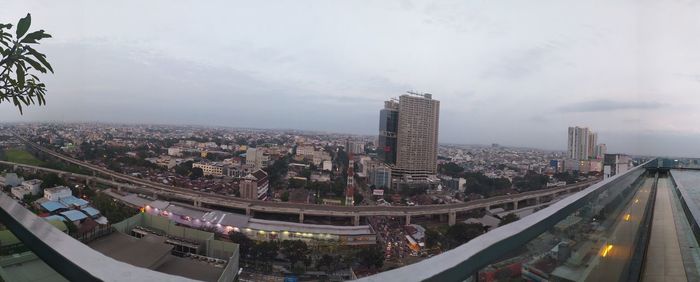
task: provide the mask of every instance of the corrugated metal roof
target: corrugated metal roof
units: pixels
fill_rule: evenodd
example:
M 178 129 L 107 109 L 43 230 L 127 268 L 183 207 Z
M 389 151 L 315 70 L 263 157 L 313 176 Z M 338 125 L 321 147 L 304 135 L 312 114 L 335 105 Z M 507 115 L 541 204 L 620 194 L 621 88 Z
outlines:
M 82 209 L 80 209 L 84 212 L 88 214 L 88 216 L 93 217 L 100 214 L 100 211 L 92 207 L 87 207 Z
M 50 212 L 53 212 L 60 209 L 64 209 L 68 207 L 67 206 L 57 201 L 46 201 L 48 202 L 41 203 L 42 208 L 43 208 Z
M 61 213 L 59 213 L 69 219 L 71 221 L 76 221 L 81 220 L 87 218 L 87 215 L 77 210 L 70 210 Z
M 78 198 L 74 196 L 70 196 L 68 197 L 60 198 L 59 201 L 68 206 L 84 206 L 88 204 L 88 203 L 86 200 Z

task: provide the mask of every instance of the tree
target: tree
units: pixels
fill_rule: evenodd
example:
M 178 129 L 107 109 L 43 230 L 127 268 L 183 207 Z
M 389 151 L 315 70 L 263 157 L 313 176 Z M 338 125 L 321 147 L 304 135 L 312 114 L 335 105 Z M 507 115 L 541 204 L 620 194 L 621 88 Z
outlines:
M 479 223 L 474 223 L 466 224 L 461 222 L 451 226 L 450 226 L 446 233 L 446 237 L 450 242 L 450 248 L 453 248 L 469 241 L 484 233 L 484 226 Z
M 464 168 L 452 162 L 450 162 L 445 164 L 439 165 L 439 171 L 443 174 L 453 177 L 459 177 L 464 170 Z
M 281 196 L 281 200 L 284 202 L 290 201 L 289 200 L 289 191 L 284 191 Z
M 190 176 L 190 179 L 196 179 L 201 177 L 204 176 L 203 171 L 203 169 L 199 167 L 194 167 L 196 168 L 192 168 Z
M 427 229 L 425 233 L 425 243 L 426 247 L 431 248 L 437 247 L 445 238 L 444 237 L 441 233 L 435 230 L 431 229 Z
M 31 17 L 29 13 L 27 16 L 18 21 L 13 38 L 13 34 L 9 32 L 13 25 L 0 23 L 0 55 L 2 56 L 0 60 L 0 103 L 5 102 L 10 102 L 14 104 L 22 115 L 23 109 L 23 105 L 26 106 L 37 103 L 43 106 L 46 102 L 44 97 L 46 93 L 45 84 L 36 76 L 36 72 L 45 73 L 49 71 L 53 74 L 53 69 L 46 59 L 46 56 L 35 49 L 30 45 L 39 44 L 39 40 L 52 37 L 43 30 L 34 31 L 28 33 L 31 23 Z
M 254 243 L 252 240 L 242 233 L 240 232 L 233 231 L 229 232 L 229 239 L 233 242 L 239 245 L 240 255 L 241 257 L 246 258 L 247 258 L 250 253 Z
M 357 254 L 357 258 L 359 259 L 359 263 L 364 266 L 370 268 L 381 268 L 383 265 L 385 259 L 385 255 L 382 249 L 376 246 L 371 247 L 362 249 Z
M 512 222 L 514 222 L 520 219 L 516 214 L 512 213 L 508 213 L 502 218 L 499 224 L 499 226 L 502 226 Z
M 277 243 L 272 241 L 264 241 L 258 243 L 253 246 L 253 252 L 258 260 L 266 262 L 270 262 L 276 257 L 278 253 L 279 247 Z
M 42 188 L 50 188 L 58 186 L 64 186 L 68 184 L 60 177 L 56 174 L 54 173 L 50 173 L 45 176 L 41 178 L 42 182 L 40 186 Z
M 64 222 L 67 228 L 69 234 L 74 234 L 78 231 L 78 227 L 71 221 L 64 220 Z
M 306 265 L 309 265 L 311 261 L 310 257 L 311 251 L 308 246 L 304 241 L 296 240 L 285 240 L 281 242 L 281 249 L 280 251 L 293 265 L 298 262 L 302 262 Z
M 364 196 L 359 191 L 355 190 L 354 195 L 354 204 L 356 205 L 360 205 L 362 202 L 364 198 Z

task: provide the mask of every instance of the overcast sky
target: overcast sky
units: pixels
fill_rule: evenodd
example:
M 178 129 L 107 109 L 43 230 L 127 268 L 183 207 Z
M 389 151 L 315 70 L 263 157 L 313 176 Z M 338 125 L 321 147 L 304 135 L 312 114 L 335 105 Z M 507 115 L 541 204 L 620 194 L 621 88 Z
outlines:
M 700 156 L 700 8 L 697 1 L 354 1 L 109 1 L 20 1 L 2 2 L 0 22 L 15 22 L 29 11 L 33 15 L 32 29 L 44 29 L 55 37 L 40 45 L 57 73 L 42 77 L 48 86 L 47 107 L 29 109 L 23 116 L 6 103 L 0 104 L 0 119 L 7 121 L 89 121 L 220 125 L 237 127 L 288 128 L 367 134 L 378 132 L 378 113 L 386 99 L 403 94 L 407 90 L 433 93 L 433 97 L 441 101 L 440 142 L 475 144 L 493 143 L 565 150 L 567 125 L 587 126 L 599 132 L 599 140 L 608 144 L 609 151 L 642 154 Z

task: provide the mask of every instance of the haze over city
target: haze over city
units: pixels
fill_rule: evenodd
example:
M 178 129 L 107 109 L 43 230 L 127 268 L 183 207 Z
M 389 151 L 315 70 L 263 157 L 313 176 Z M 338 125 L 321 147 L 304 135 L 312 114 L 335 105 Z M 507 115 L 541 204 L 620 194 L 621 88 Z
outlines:
M 405 1 L 328 3 L 323 1 L 259 3 L 224 2 L 202 3 L 162 1 L 142 2 L 124 1 L 107 5 L 85 1 L 61 2 L 19 1 L 3 4 L 0 19 L 18 19 L 31 10 L 34 26 L 43 28 L 54 36 L 41 45 L 57 73 L 41 77 L 48 85 L 47 107 L 29 108 L 22 117 L 8 104 L 3 104 L 0 116 L 4 121 L 85 121 L 213 125 L 239 127 L 306 129 L 376 135 L 379 109 L 385 99 L 412 90 L 432 93 L 441 102 L 440 143 L 498 144 L 565 150 L 567 126 L 576 125 L 595 127 L 609 151 L 636 154 L 700 156 L 700 128 L 697 123 L 700 100 L 693 95 L 700 89 L 700 63 L 695 51 L 700 48 L 700 38 L 685 36 L 699 28 L 697 3 L 675 1 L 565 2 L 435 2 Z

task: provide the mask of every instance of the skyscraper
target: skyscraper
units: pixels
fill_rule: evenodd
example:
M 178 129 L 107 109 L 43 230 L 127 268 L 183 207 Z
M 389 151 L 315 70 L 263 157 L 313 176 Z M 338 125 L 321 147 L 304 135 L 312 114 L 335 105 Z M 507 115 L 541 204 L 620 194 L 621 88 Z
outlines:
M 584 160 L 588 159 L 589 153 L 588 154 L 589 145 L 588 147 L 589 137 L 589 129 L 585 127 L 568 127 L 568 145 L 567 147 L 568 151 L 567 155 L 569 159 L 580 160 Z
M 386 163 L 392 165 L 393 172 L 397 175 L 409 175 L 420 178 L 436 174 L 437 170 L 438 129 L 439 121 L 439 101 L 433 100 L 431 94 L 421 94 L 410 92 L 399 97 L 399 102 L 391 101 L 385 102 L 385 107 L 380 113 L 380 134 L 379 138 L 380 158 Z M 391 146 L 394 141 L 396 146 Z
M 587 151 L 588 155 L 587 157 L 590 159 L 595 159 L 596 157 L 597 137 L 598 137 L 596 132 L 590 131 L 589 130 L 587 147 L 588 147 Z
M 379 159 L 388 164 L 393 165 L 396 163 L 397 138 L 398 124 L 399 102 L 392 100 L 385 102 L 385 106 L 380 112 L 379 136 L 378 141 L 378 155 Z

